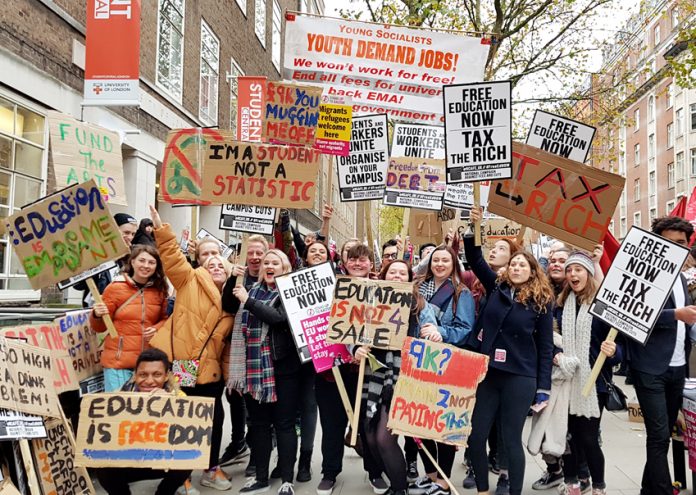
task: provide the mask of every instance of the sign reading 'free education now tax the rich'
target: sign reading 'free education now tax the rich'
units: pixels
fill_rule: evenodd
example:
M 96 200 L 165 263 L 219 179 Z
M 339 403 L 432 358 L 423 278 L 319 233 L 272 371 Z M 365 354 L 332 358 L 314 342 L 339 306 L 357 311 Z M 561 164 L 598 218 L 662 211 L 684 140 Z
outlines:
M 100 190 L 92 178 L 87 182 L 71 186 L 46 197 L 24 208 L 4 221 L 11 244 L 25 271 L 32 288 L 37 289 L 50 286 L 108 261 L 121 258 L 129 252 Z
M 643 344 L 647 341 L 661 311 L 671 294 L 677 278 L 689 252 L 687 247 L 679 245 L 660 236 L 633 226 L 626 235 L 600 287 L 590 308 L 591 313 L 623 333 Z

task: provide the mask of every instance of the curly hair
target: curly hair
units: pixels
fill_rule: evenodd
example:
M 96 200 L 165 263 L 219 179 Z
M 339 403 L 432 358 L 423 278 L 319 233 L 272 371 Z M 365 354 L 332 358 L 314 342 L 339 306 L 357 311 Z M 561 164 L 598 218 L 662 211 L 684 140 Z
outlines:
M 530 266 L 530 279 L 522 285 L 516 293 L 516 300 L 524 305 L 532 304 L 536 312 L 545 313 L 549 304 L 553 302 L 554 298 L 553 290 L 546 276 L 537 261 L 532 254 L 525 251 L 518 251 L 513 253 L 508 264 L 508 268 L 513 259 L 519 256 L 523 256 Z M 509 277 L 509 270 L 505 269 L 498 277 L 498 281 L 513 286 L 513 284 Z

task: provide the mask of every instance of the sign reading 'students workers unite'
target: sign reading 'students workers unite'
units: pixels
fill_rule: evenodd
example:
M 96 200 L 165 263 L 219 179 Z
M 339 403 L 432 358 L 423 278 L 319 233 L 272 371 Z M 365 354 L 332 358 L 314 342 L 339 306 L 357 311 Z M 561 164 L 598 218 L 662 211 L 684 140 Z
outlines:
M 512 129 L 511 90 L 510 81 L 469 84 L 461 84 L 444 86 L 444 102 L 446 143 L 447 183 L 467 182 L 511 178 Z
M 604 238 L 625 183 L 624 177 L 584 165 L 521 143 L 513 142 L 513 174 L 512 179 L 492 182 L 489 197 L 489 211 L 555 238 L 590 251 Z
M 689 252 L 688 248 L 672 242 L 660 236 L 633 226 L 626 235 L 600 287 L 590 308 L 590 313 L 596 316 L 623 333 L 643 344 L 647 341 L 665 303 L 672 294 L 672 289 Z
M 582 163 L 586 161 L 596 129 L 592 127 L 576 121 L 540 110 L 536 111 L 526 139 L 526 144 L 533 146 L 545 151 Z
M 448 33 L 429 31 L 393 25 L 379 25 L 362 22 L 287 14 L 285 31 L 284 77 L 302 83 L 326 86 L 328 94 L 353 97 L 353 112 L 364 114 L 388 113 L 391 118 L 438 125 L 442 123 L 442 85 L 480 81 L 484 75 L 484 69 L 490 46 L 487 40 Z

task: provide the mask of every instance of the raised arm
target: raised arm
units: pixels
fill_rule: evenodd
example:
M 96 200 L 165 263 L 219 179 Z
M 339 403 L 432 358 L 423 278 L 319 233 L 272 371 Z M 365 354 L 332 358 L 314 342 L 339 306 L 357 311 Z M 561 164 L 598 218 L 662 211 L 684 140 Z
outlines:
M 157 211 L 154 207 L 150 206 L 151 217 L 155 231 L 155 238 L 162 262 L 165 274 L 168 278 L 176 290 L 179 290 L 194 278 L 194 269 L 181 251 L 175 235 L 172 231 L 169 224 L 163 224 Z
M 497 275 L 490 267 L 483 257 L 481 247 L 479 246 L 475 246 L 475 242 L 473 234 L 464 236 L 464 243 L 466 259 L 471 269 L 484 287 L 487 294 L 491 294 L 496 286 Z

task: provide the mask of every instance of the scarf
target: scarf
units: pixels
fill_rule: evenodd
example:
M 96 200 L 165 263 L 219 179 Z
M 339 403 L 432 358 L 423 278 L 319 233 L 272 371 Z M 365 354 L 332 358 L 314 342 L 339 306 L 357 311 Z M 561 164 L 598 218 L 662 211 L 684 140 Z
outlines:
M 443 281 L 443 282 L 436 290 L 434 277 L 422 283 L 419 292 L 430 305 L 434 312 L 438 322 L 440 322 L 447 308 L 448 304 L 450 304 L 455 293 L 455 288 L 452 282 L 449 278 Z
M 243 310 L 240 308 L 235 315 L 231 337 L 229 356 L 227 388 L 230 393 L 237 391 L 241 394 L 246 393 L 246 343 L 245 336 L 242 330 L 242 318 Z
M 420 285 L 419 290 L 420 295 L 427 301 L 431 299 L 435 293 L 435 283 L 434 278 L 429 278 L 431 279 L 425 281 Z
M 386 405 L 388 411 L 394 385 L 399 375 L 401 364 L 401 359 L 400 352 L 396 351 L 385 351 L 382 361 L 385 366 L 376 370 L 370 370 L 366 374 L 364 384 L 363 382 L 362 396 L 365 401 L 366 412 L 365 414 L 369 422 L 376 417 L 379 421 L 379 409 L 381 405 Z
M 578 367 L 571 380 L 570 405 L 570 414 L 592 418 L 600 418 L 600 413 L 597 395 L 595 386 L 592 388 L 588 397 L 582 396 L 582 390 L 591 373 L 590 358 L 591 328 L 593 316 L 588 312 L 589 304 L 582 304 L 578 313 L 575 294 L 571 290 L 564 304 L 562 316 L 562 328 L 563 354 L 569 357 L 576 357 L 578 361 Z

